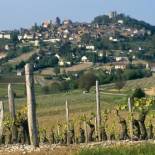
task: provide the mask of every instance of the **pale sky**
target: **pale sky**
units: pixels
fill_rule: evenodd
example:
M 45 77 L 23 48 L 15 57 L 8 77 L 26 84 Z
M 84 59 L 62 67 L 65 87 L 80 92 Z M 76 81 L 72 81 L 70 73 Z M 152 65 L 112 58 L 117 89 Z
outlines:
M 58 16 L 62 19 L 70 19 L 74 21 L 92 21 L 95 16 L 105 14 L 111 11 L 115 10 L 119 12 L 120 13 L 125 13 L 125 14 L 138 19 L 146 21 L 154 25 L 155 25 L 155 16 L 154 18 L 155 10 L 155 0 L 0 0 L 0 30 L 20 28 L 21 27 L 29 27 L 36 22 L 40 24 L 43 21 L 52 19 L 53 20 Z

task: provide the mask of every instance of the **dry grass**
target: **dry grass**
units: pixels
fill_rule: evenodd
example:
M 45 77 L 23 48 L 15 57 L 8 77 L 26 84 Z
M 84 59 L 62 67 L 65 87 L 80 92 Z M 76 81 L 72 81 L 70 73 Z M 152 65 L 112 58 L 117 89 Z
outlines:
M 36 50 L 31 52 L 25 53 L 9 61 L 11 62 L 8 62 L 15 65 L 21 62 L 22 61 L 27 61 L 33 54 L 38 53 L 38 50 Z
M 26 153 L 20 152 L 10 152 L 12 153 L 8 152 L 4 152 L 0 153 L 0 155 L 11 155 L 9 154 L 14 155 L 73 155 L 74 153 L 74 151 L 70 150 L 66 150 L 60 149 L 58 150 L 52 150 L 54 151 L 49 150 L 37 152 Z
M 90 62 L 86 62 L 88 63 L 83 63 L 76 65 L 75 65 L 71 67 L 64 68 L 65 72 L 76 72 L 88 69 L 91 67 L 92 67 L 92 63 Z
M 17 150 L 19 149 L 12 151 L 4 150 L 2 151 L 0 147 L 0 155 L 11 155 L 9 154 L 14 155 L 72 155 L 78 152 L 80 149 L 79 145 L 75 146 L 77 145 L 73 145 L 73 146 L 48 146 L 47 148 L 42 146 L 33 151 L 28 150 L 30 149 L 26 150 L 25 149 L 23 150 Z
M 88 63 L 83 63 L 76 65 L 70 66 L 72 67 L 67 67 L 61 68 L 61 72 L 65 71 L 66 72 L 76 72 L 89 69 L 91 66 L 92 68 L 92 63 L 90 62 L 86 62 Z M 41 72 L 41 75 L 55 75 L 54 70 L 54 68 L 45 68 L 47 69 L 43 69 Z
M 53 68 L 46 68 L 41 71 L 41 75 L 55 75 L 54 70 Z
M 6 53 L 2 52 L 0 52 L 0 59 L 6 57 Z

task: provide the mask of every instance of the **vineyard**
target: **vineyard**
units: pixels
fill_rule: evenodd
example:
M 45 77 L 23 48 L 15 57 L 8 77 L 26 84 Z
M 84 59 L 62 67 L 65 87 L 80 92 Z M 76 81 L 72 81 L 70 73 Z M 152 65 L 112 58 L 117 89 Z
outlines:
M 131 96 L 131 91 L 127 90 L 124 90 L 120 93 L 118 92 L 114 94 L 112 90 L 108 92 L 103 92 L 109 88 L 100 86 L 98 81 L 96 81 L 96 87 L 93 87 L 90 93 L 83 94 L 77 90 L 77 91 L 65 93 L 49 95 L 41 95 L 39 86 L 34 86 L 34 80 L 33 71 L 30 65 L 28 63 L 25 67 L 25 84 L 19 84 L 12 87 L 12 84 L 8 84 L 8 93 L 6 96 L 5 92 L 0 92 L 0 96 L 3 100 L 0 104 L 0 136 L 1 150 L 7 146 L 13 146 L 17 148 L 16 151 L 20 150 L 24 151 L 18 147 L 24 145 L 26 152 L 38 150 L 40 151 L 45 149 L 46 151 L 54 148 L 61 149 L 69 149 L 73 153 L 77 153 L 81 148 L 85 148 L 98 145 L 98 146 L 107 145 L 109 146 L 121 143 L 131 143 L 139 144 L 139 141 L 149 142 L 154 139 L 154 129 L 153 125 L 155 120 L 155 114 L 153 110 L 155 102 L 154 97 L 148 96 L 139 98 Z M 24 97 L 25 93 L 27 98 L 19 98 Z M 15 94 L 20 96 L 15 98 Z M 66 150 L 62 153 L 67 154 Z M 30 144 L 33 148 L 29 148 Z M 102 150 L 103 146 L 101 149 L 103 152 L 107 150 Z

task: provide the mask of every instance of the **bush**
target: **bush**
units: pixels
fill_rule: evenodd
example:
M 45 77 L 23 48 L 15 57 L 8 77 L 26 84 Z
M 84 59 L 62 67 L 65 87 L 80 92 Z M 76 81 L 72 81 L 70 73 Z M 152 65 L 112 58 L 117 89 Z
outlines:
M 20 63 L 16 65 L 16 69 L 20 69 L 24 68 L 24 67 L 26 63 L 25 61 L 21 61 Z
M 20 49 L 22 53 L 26 53 L 32 50 L 29 46 L 25 46 Z
M 57 93 L 61 91 L 62 89 L 61 84 L 57 82 L 55 82 L 51 84 L 50 88 L 50 92 L 53 93 Z
M 79 80 L 79 86 L 80 88 L 85 90 L 89 92 L 90 88 L 95 85 L 96 77 L 93 73 L 87 73 L 83 75 L 82 75 Z
M 48 86 L 44 86 L 43 88 L 42 86 L 42 92 L 45 94 L 49 94 L 50 92 L 50 88 Z
M 48 80 L 52 80 L 53 79 L 51 75 L 47 75 L 43 77 L 45 78 L 44 79 Z
M 119 93 L 121 89 L 125 86 L 126 82 L 122 80 L 118 80 L 115 84 L 116 89 L 120 90 L 119 91 Z
M 135 98 L 141 98 L 145 97 L 145 92 L 140 88 L 136 88 L 132 96 Z
M 69 83 L 69 89 L 72 90 L 73 90 L 78 88 L 78 84 L 77 81 L 73 80 L 69 81 L 68 85 Z
M 63 91 L 68 91 L 69 89 L 69 82 L 67 81 L 62 81 L 60 84 L 62 92 Z

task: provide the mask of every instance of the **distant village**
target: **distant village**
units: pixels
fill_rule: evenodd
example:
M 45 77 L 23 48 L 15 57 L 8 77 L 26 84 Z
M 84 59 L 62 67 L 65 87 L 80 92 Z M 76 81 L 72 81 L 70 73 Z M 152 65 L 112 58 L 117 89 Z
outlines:
M 151 36 L 152 34 L 151 30 L 144 28 L 136 28 L 125 25 L 123 19 L 119 19 L 112 23 L 104 24 L 94 23 L 96 22 L 89 23 L 85 23 L 73 22 L 70 20 L 66 20 L 62 21 L 58 16 L 55 21 L 46 21 L 39 25 L 35 24 L 29 29 L 21 28 L 20 30 L 8 31 L 0 31 L 0 42 L 3 40 L 8 41 L 8 43 L 0 44 L 0 60 L 5 59 L 9 51 L 14 50 L 14 44 L 10 43 L 9 42 L 12 38 L 13 31 L 17 34 L 18 45 L 16 46 L 20 47 L 29 46 L 34 48 L 32 49 L 43 50 L 40 46 L 46 45 L 50 45 L 56 49 L 58 46 L 58 48 L 68 42 L 77 49 L 86 51 L 79 56 L 78 59 L 79 62 L 76 61 L 76 63 L 82 63 L 93 62 L 89 58 L 86 53 L 95 53 L 99 59 L 104 57 L 108 58 L 105 67 L 108 68 L 114 67 L 116 69 L 125 69 L 129 62 L 130 61 L 128 55 L 132 55 L 132 61 L 136 60 L 137 58 L 134 52 L 140 52 L 146 50 L 142 46 L 138 46 L 137 50 L 136 48 L 123 50 L 114 49 L 98 48 L 91 39 L 96 40 L 101 39 L 99 38 L 105 39 L 108 43 L 115 44 L 121 44 L 127 41 L 132 40 L 135 38 L 142 38 L 147 36 Z M 58 60 L 58 64 L 60 67 L 65 66 L 72 66 L 75 62 L 65 58 L 61 53 L 61 51 L 54 52 L 48 48 L 48 51 L 45 46 L 44 50 L 47 55 L 53 54 Z M 113 11 L 106 15 L 109 19 L 115 19 L 118 15 L 117 11 Z M 39 61 L 41 56 L 38 52 L 38 55 L 35 54 L 35 58 Z M 71 56 L 73 60 L 78 56 L 72 52 Z M 146 67 L 150 66 L 146 63 Z

